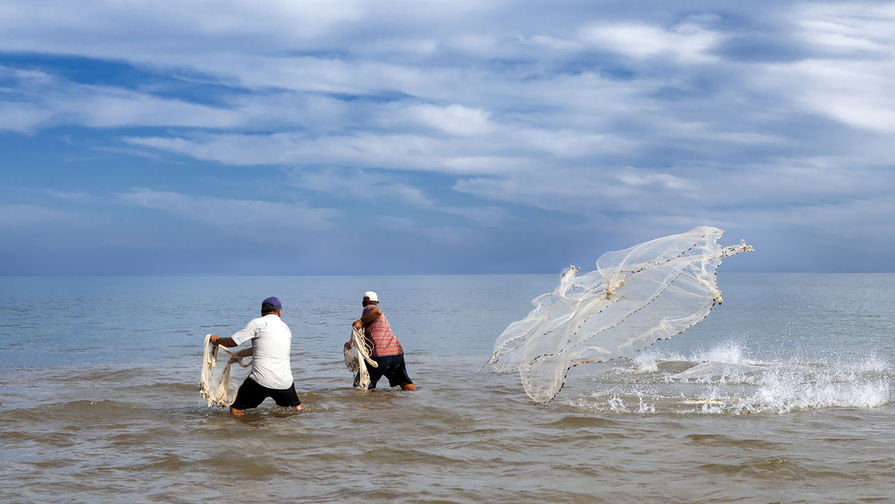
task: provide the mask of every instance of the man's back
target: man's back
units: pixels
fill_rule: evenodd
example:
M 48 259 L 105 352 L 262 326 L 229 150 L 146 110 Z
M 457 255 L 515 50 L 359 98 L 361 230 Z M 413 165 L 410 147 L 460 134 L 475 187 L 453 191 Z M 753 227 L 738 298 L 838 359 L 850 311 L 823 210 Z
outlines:
M 262 386 L 274 389 L 282 389 L 292 386 L 293 382 L 291 367 L 291 346 L 292 334 L 288 326 L 276 314 L 270 314 L 254 319 L 249 323 L 244 331 L 251 332 L 252 336 L 244 340 L 252 339 L 253 354 L 252 370 L 250 377 Z
M 367 339 L 373 343 L 371 357 L 380 357 L 398 355 L 402 355 L 404 351 L 391 329 L 389 324 L 384 314 L 381 314 L 377 319 L 368 325 L 365 329 L 365 335 Z M 373 309 L 377 309 L 376 305 L 369 305 L 364 308 L 364 315 Z

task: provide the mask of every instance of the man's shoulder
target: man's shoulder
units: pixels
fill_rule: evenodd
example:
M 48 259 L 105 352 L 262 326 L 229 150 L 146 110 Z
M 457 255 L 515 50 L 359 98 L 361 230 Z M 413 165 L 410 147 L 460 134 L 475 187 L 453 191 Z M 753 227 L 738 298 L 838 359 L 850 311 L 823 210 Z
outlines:
M 290 330 L 288 326 L 279 316 L 275 315 L 267 315 L 269 316 L 262 317 L 257 320 L 261 321 L 269 326 L 274 326 L 288 330 Z
M 275 325 L 286 325 L 278 316 L 274 315 L 266 315 L 252 319 L 249 323 L 250 326 L 255 327 L 269 327 Z

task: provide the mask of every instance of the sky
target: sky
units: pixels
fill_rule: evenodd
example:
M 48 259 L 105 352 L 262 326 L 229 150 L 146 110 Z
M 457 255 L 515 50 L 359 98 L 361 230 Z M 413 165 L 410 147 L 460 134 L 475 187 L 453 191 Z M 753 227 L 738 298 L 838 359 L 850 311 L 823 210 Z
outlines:
M 757 252 L 726 260 L 722 270 L 762 272 L 895 272 L 895 2 L 541 1 L 323 1 L 0 1 L 0 275 L 230 274 L 289 275 L 495 273 L 558 273 L 572 263 L 590 270 L 600 254 L 706 224 L 726 230 L 722 243 L 748 242 Z

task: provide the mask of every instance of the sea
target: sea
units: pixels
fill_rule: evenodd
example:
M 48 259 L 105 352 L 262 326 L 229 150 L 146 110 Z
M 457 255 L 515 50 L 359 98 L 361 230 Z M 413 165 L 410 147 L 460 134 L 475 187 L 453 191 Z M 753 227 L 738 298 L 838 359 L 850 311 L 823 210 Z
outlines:
M 527 398 L 516 374 L 497 374 L 485 364 L 502 329 L 531 311 L 531 299 L 556 287 L 560 274 L 443 276 L 0 277 L 0 501 L 7 503 L 150 503 L 265 502 L 352 503 L 895 503 L 895 274 L 773 274 L 727 273 L 722 266 L 717 277 L 725 299 L 704 321 L 672 339 L 657 342 L 632 358 L 573 367 L 563 389 L 553 402 L 538 404 Z M 240 420 L 205 404 L 198 389 L 205 334 L 232 335 L 258 314 L 261 299 L 277 295 L 284 304 L 283 318 L 293 331 L 292 364 L 297 390 L 306 410 L 298 413 L 278 408 L 269 400 Z M 382 309 L 405 350 L 408 373 L 419 389 L 413 393 L 388 388 L 385 378 L 374 391 L 355 390 L 341 351 L 366 290 L 378 291 Z M 230 383 L 237 388 L 249 371 L 234 365 Z

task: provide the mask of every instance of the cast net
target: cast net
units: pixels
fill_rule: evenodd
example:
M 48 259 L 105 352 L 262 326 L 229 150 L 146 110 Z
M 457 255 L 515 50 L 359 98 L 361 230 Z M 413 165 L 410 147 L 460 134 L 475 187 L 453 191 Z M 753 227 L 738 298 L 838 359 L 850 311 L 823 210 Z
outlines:
M 714 305 L 723 302 L 717 283 L 716 271 L 723 258 L 754 250 L 744 242 L 738 245 L 722 247 L 718 242 L 724 231 L 703 225 L 685 233 L 658 238 L 624 250 L 604 253 L 596 262 L 597 270 L 578 276 L 579 268 L 571 265 L 562 275 L 559 285 L 553 292 L 539 296 L 532 301 L 535 307 L 524 319 L 511 323 L 496 340 L 493 354 L 488 362 L 498 372 L 518 371 L 525 391 L 535 402 L 551 401 L 562 388 L 569 369 L 580 364 L 604 361 L 620 357 L 629 357 L 658 340 L 669 338 L 686 330 L 706 317 Z
M 220 345 L 211 345 L 210 340 L 211 334 L 207 334 L 204 341 L 204 349 L 202 369 L 200 379 L 200 394 L 206 399 L 208 407 L 216 406 L 224 408 L 230 405 L 235 398 L 235 393 L 231 393 L 229 386 L 230 376 L 230 368 L 235 361 L 244 368 L 251 364 L 251 357 L 239 357 Z M 231 357 L 221 371 L 219 377 L 215 379 L 215 370 L 217 363 L 217 358 L 219 350 L 222 350 Z

